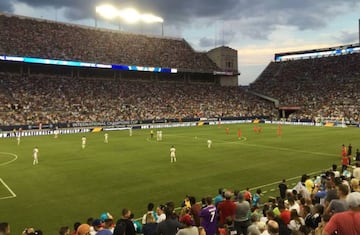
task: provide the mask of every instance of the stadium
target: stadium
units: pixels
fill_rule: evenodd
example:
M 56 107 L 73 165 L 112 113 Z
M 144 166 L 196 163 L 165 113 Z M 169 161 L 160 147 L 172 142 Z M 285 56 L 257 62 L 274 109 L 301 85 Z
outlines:
M 13 234 L 22 233 L 26 227 L 35 229 L 22 234 L 55 234 L 63 225 L 73 231 L 74 222 L 86 223 L 88 218 L 100 219 L 104 212 L 113 215 L 113 227 L 122 216 L 123 207 L 134 212 L 134 223 L 141 221 L 149 202 L 155 203 L 155 208 L 166 204 L 181 220 L 189 198 L 196 201 L 187 208 L 196 227 L 202 198 L 231 195 L 231 200 L 237 200 L 247 187 L 253 196 L 261 197 L 261 202 L 252 204 L 251 213 L 262 219 L 262 208 L 275 209 L 280 203 L 279 184 L 284 178 L 290 193 L 289 198 L 296 199 L 303 208 L 322 204 L 323 212 L 328 206 L 319 192 L 329 185 L 336 191 L 335 184 L 347 184 L 352 192 L 359 192 L 359 170 L 358 135 L 360 103 L 360 43 L 290 52 L 279 52 L 250 86 L 238 86 L 238 51 L 227 46 L 216 47 L 206 52 L 196 52 L 184 38 L 136 34 L 8 14 L 0 14 L 0 138 L 0 201 L 1 209 L 0 222 L 9 221 Z M 170 146 L 176 147 L 176 162 L 170 162 Z M 239 222 L 233 214 L 234 223 L 227 226 L 219 221 L 219 228 L 235 226 Z M 320 222 L 303 226 L 315 232 Z M 34 148 L 39 162 L 33 162 Z M 298 193 L 290 190 L 299 185 Z M 351 161 L 344 164 L 342 157 Z M 219 219 L 224 214 L 219 208 Z

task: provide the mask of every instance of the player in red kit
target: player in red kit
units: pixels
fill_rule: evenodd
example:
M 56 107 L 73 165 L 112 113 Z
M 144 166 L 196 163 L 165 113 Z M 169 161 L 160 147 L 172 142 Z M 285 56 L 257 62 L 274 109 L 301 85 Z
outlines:
M 341 173 L 346 169 L 349 164 L 349 157 L 346 156 L 342 156 L 342 169 Z
M 240 128 L 239 127 L 237 134 L 238 135 L 238 139 L 241 139 L 242 137 L 242 132 Z
M 277 136 L 280 137 L 281 137 L 282 133 L 282 128 L 281 124 L 279 124 L 277 130 Z
M 343 143 L 342 148 L 342 156 L 344 156 L 342 157 L 347 156 L 347 150 L 345 145 Z

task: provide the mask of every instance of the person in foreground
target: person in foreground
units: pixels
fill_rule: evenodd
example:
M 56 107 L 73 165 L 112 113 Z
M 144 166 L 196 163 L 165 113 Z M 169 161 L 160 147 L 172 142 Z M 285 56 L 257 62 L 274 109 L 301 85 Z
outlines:
M 341 234 L 352 235 L 360 235 L 360 192 L 351 192 L 347 197 L 347 201 L 350 209 L 346 211 L 337 213 L 332 216 L 330 220 L 326 225 L 323 232 L 323 235 Z

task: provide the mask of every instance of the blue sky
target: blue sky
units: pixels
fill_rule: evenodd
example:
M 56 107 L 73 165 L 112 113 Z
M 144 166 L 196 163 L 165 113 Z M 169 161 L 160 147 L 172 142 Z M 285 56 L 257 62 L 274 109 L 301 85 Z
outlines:
M 290 0 L 186 0 L 179 1 L 163 0 L 111 0 L 107 1 L 91 0 L 0 0 L 0 11 L 15 14 L 92 26 L 95 26 L 95 7 L 101 3 L 110 3 L 119 8 L 134 7 L 143 12 L 151 12 L 164 18 L 164 32 L 165 36 L 185 38 L 197 51 L 207 51 L 218 46 L 225 45 L 238 50 L 240 76 L 238 81 L 242 85 L 246 85 L 254 81 L 273 58 L 274 53 L 328 47 L 359 42 L 359 36 L 360 0 L 304 0 L 300 1 Z M 98 18 L 98 27 L 118 29 L 128 32 L 161 35 L 161 24 L 143 25 L 133 25 L 118 21 L 110 21 Z

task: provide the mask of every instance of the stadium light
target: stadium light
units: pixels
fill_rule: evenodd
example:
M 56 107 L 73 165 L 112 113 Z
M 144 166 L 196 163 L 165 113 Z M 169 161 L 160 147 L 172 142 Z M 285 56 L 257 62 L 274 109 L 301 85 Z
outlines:
M 136 23 L 142 19 L 140 14 L 136 9 L 130 8 L 126 8 L 128 9 L 120 10 L 119 11 L 119 17 L 120 17 L 129 23 Z
M 142 14 L 141 16 L 141 20 L 146 23 L 162 23 L 165 21 L 162 18 L 151 14 Z
M 96 13 L 103 17 L 107 19 L 113 19 L 117 17 L 121 18 L 125 21 L 129 23 L 145 22 L 146 23 L 161 23 L 162 25 L 162 36 L 163 34 L 163 22 L 164 22 L 163 18 L 154 15 L 149 13 L 141 13 L 136 10 L 137 9 L 130 8 L 122 9 L 118 9 L 111 5 L 101 5 L 96 7 Z
M 117 9 L 111 5 L 101 5 L 96 7 L 96 13 L 103 17 L 107 19 L 113 19 L 117 17 L 118 17 L 119 13 Z

